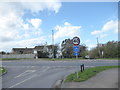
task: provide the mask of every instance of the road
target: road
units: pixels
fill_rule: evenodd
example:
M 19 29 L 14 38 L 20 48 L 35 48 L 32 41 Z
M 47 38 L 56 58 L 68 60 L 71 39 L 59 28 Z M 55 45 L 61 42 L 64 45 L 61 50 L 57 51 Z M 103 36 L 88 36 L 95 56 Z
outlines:
M 21 60 L 17 60 L 13 61 L 4 61 L 2 62 L 2 66 L 6 68 L 8 71 L 8 73 L 2 76 L 2 88 L 52 88 L 57 80 L 64 79 L 67 75 L 76 71 L 80 70 L 80 65 L 83 64 L 85 65 L 85 69 L 86 68 L 98 66 L 103 66 L 118 65 L 118 61 L 116 60 L 85 60 L 67 61 L 47 61 L 29 60 L 25 60 L 19 61 Z

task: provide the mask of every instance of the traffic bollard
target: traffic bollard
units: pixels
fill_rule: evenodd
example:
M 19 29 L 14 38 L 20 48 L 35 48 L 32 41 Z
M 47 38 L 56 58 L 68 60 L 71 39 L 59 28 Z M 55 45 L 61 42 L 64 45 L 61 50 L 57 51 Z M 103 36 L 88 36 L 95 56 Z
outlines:
M 84 63 L 83 65 L 83 72 L 84 70 Z

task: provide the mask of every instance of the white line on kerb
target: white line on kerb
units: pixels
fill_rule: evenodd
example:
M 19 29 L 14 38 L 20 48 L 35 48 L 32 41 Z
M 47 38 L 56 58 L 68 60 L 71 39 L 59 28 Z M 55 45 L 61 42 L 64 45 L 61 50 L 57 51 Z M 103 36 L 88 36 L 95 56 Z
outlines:
M 16 84 L 9 87 L 10 88 L 12 88 L 21 84 L 33 78 L 34 77 L 38 76 L 37 75 L 33 75 L 33 76 L 22 81 Z

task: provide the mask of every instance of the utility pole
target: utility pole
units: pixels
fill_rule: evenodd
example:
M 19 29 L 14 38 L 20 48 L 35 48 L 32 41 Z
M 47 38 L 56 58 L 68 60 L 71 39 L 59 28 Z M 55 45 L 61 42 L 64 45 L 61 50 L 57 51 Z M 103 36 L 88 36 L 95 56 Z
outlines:
M 54 30 L 52 30 L 52 45 L 53 53 L 53 57 L 52 57 L 54 60 Z
M 97 40 L 97 46 L 99 46 L 98 37 L 96 38 Z
M 98 52 L 99 58 L 100 56 L 99 44 L 98 37 L 96 38 L 97 40 L 97 44 Z

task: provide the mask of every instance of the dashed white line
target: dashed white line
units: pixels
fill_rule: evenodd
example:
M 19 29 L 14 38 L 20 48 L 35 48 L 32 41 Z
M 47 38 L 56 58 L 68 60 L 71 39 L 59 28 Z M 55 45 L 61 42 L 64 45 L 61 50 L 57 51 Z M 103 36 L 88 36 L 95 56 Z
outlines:
M 36 71 L 37 70 L 26 70 L 26 71 L 22 73 L 15 77 L 13 78 L 16 78 L 28 75 Z
M 20 82 L 9 87 L 10 88 L 16 87 L 17 86 L 33 78 L 37 76 L 38 75 L 34 75 Z

